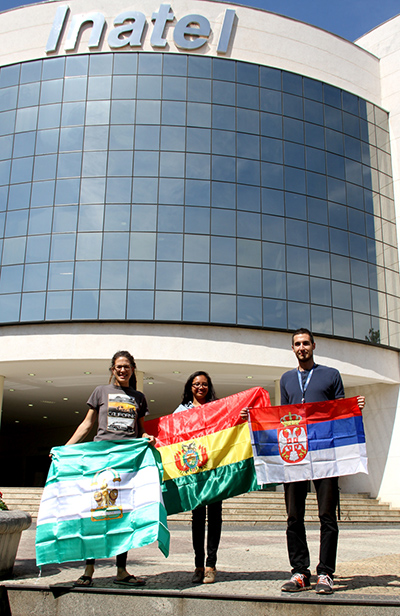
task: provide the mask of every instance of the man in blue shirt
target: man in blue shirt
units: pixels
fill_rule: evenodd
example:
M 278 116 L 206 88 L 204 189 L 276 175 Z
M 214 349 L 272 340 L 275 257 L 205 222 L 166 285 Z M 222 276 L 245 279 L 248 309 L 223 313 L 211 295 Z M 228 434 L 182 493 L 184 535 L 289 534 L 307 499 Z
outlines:
M 281 393 L 281 405 L 315 402 L 344 398 L 344 389 L 340 373 L 335 369 L 319 365 L 314 362 L 313 353 L 315 346 L 313 335 L 308 329 L 300 328 L 292 335 L 292 349 L 298 361 L 298 368 L 282 375 L 280 383 Z M 286 509 L 288 517 L 287 522 L 287 542 L 289 559 L 292 569 L 292 578 L 281 587 L 283 592 L 297 592 L 310 589 L 310 559 L 304 523 L 305 505 L 308 483 L 307 481 L 284 483 Z M 320 552 L 317 570 L 318 579 L 316 589 L 317 594 L 331 594 L 333 590 L 333 576 L 335 569 L 338 538 L 338 528 L 336 514 L 338 502 L 338 477 L 329 477 L 313 481 L 317 497 L 321 531 L 320 538 Z M 365 398 L 359 395 L 358 404 L 361 410 L 365 404 Z

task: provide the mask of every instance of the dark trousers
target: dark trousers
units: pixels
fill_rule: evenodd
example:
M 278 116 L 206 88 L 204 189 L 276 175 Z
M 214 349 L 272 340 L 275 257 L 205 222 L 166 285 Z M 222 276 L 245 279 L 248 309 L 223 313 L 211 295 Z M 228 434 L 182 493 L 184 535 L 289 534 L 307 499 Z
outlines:
M 222 523 L 222 502 L 220 501 L 209 505 L 197 508 L 192 511 L 192 537 L 193 547 L 195 554 L 195 567 L 204 568 L 204 563 L 208 567 L 215 568 L 217 559 L 217 552 L 220 540 Z M 207 536 L 207 558 L 205 562 L 205 536 L 206 514 L 206 508 L 207 512 L 208 531 Z
M 338 477 L 314 480 L 318 504 L 318 513 L 320 521 L 320 546 L 319 563 L 317 567 L 317 574 L 327 574 L 332 577 L 335 570 L 338 539 L 339 532 L 337 523 L 336 512 L 338 501 Z M 304 523 L 305 507 L 307 492 L 307 481 L 284 484 L 286 509 L 288 514 L 287 525 L 287 542 L 289 558 L 293 573 L 302 573 L 310 577 L 310 559 Z
M 127 552 L 121 554 L 116 556 L 116 565 L 119 569 L 120 568 L 126 569 L 127 557 Z M 86 565 L 94 565 L 95 563 L 95 559 L 87 559 L 86 561 Z

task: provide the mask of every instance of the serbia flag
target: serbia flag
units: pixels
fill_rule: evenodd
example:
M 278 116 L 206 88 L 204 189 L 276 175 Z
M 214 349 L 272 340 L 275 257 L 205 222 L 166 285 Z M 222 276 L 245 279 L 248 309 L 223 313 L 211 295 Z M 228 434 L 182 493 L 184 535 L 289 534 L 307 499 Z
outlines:
M 301 404 L 249 409 L 249 422 L 257 480 L 258 484 L 283 483 L 354 474 L 360 472 L 368 473 L 365 437 L 361 412 L 355 398 Z

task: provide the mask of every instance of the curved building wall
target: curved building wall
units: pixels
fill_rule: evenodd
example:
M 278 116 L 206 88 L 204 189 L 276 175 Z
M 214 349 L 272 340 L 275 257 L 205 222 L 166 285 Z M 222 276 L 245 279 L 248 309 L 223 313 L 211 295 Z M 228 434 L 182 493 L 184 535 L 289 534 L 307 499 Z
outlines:
M 398 271 L 387 118 L 386 112 L 350 93 L 294 73 L 243 62 L 181 54 L 112 53 L 53 58 L 3 67 L 0 72 L 1 200 L 3 239 L 0 288 L 0 318 L 3 323 L 64 320 L 142 320 L 196 322 L 294 330 L 300 323 L 318 333 L 372 341 L 398 347 Z
M 0 14 L 0 229 L 1 233 L 0 312 L 1 331 L 0 374 L 5 375 L 1 440 L 3 466 L 12 465 L 27 484 L 39 464 L 47 465 L 49 447 L 65 441 L 76 426 L 84 399 L 104 377 L 116 347 L 133 348 L 152 410 L 159 415 L 174 409 L 186 375 L 200 366 L 210 371 L 222 397 L 256 384 L 267 388 L 277 403 L 280 375 L 296 363 L 290 348 L 290 329 L 307 324 L 322 336 L 317 343 L 317 360 L 338 368 L 343 375 L 347 396 L 366 393 L 368 400 L 364 418 L 371 475 L 342 478 L 343 489 L 367 492 L 398 505 L 400 500 L 397 472 L 399 460 L 398 263 L 391 166 L 398 181 L 395 106 L 390 59 L 398 26 L 390 26 L 391 45 L 386 45 L 386 29 L 366 41 L 369 51 L 314 27 L 264 11 L 220 2 L 178 0 L 169 6 L 141 0 L 135 19 L 144 26 L 134 33 L 131 8 L 123 1 L 74 0 L 33 5 Z M 181 35 L 193 19 L 202 34 Z M 117 34 L 122 18 L 124 34 Z M 30 438 L 33 427 L 40 438 Z

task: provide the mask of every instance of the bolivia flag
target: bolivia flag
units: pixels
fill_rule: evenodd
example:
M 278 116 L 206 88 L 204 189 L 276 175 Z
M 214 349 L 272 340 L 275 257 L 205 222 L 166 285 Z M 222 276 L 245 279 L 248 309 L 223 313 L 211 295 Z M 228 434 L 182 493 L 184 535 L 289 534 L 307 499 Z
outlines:
M 53 448 L 51 452 L 53 458 L 42 498 L 37 522 L 36 543 L 36 555 L 37 565 L 83 560 L 90 558 L 107 558 L 127 551 L 132 548 L 147 545 L 157 540 L 160 549 L 167 557 L 169 552 L 169 532 L 167 526 L 166 513 L 162 500 L 160 485 L 162 470 L 160 455 L 144 438 L 118 441 L 100 441 Z
M 146 432 L 157 437 L 157 446 L 161 454 L 164 471 L 163 496 L 168 515 L 182 511 L 192 510 L 199 506 L 222 500 L 239 494 L 258 489 L 255 473 L 248 424 L 240 418 L 240 409 L 247 407 L 266 407 L 270 405 L 269 393 L 259 387 L 171 415 L 166 416 L 145 423 Z
M 251 430 L 254 461 L 258 483 L 282 483 L 354 474 L 360 472 L 367 473 L 367 460 L 365 438 L 361 412 L 357 403 L 357 398 L 282 406 L 251 410 L 249 420 Z

